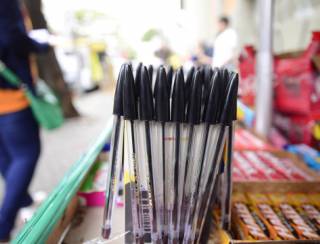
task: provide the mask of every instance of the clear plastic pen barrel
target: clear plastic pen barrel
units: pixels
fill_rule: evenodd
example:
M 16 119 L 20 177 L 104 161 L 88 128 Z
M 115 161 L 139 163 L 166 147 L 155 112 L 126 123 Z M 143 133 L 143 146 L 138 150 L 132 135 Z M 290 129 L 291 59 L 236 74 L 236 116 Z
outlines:
M 199 220 L 200 209 L 205 199 L 204 198 L 205 193 L 207 184 L 208 184 L 210 171 L 211 172 L 213 169 L 214 165 L 213 161 L 214 155 L 217 145 L 218 133 L 220 126 L 218 125 L 210 125 L 204 154 L 203 167 L 202 174 L 200 177 L 200 185 L 197 198 L 197 203 L 195 208 L 195 212 L 193 217 L 191 234 L 190 239 L 193 240 L 196 234 Z
M 106 197 L 104 213 L 104 217 L 102 229 L 102 234 L 104 238 L 109 238 L 111 231 L 112 212 L 114 204 L 114 194 L 116 187 L 116 180 L 119 178 L 122 161 L 123 145 L 123 119 L 119 116 L 114 116 L 113 127 L 113 132 L 111 142 L 111 150 L 110 157 L 111 161 L 110 163 L 111 165 L 108 171 L 107 178 L 106 193 Z
M 139 204 L 140 209 L 140 213 L 142 217 L 142 224 L 144 236 L 146 236 L 151 233 L 153 229 L 152 226 L 152 208 L 150 199 L 151 197 L 150 181 L 149 174 L 148 165 L 147 144 L 146 140 L 147 140 L 146 136 L 145 123 L 144 121 L 135 121 L 134 126 L 135 137 L 136 155 L 137 168 L 139 180 L 138 185 L 140 199 Z
M 154 178 L 153 177 L 154 182 L 155 204 L 156 207 L 157 223 L 158 228 L 157 228 L 159 239 L 161 239 L 162 235 L 164 220 L 164 186 L 163 188 L 164 183 L 163 178 L 164 180 L 163 171 L 163 142 L 162 144 L 163 133 L 162 126 L 160 122 L 150 122 L 152 144 L 151 145 L 153 161 L 152 167 Z
M 169 240 L 173 240 L 174 236 L 173 214 L 174 202 L 175 201 L 174 182 L 175 151 L 175 147 L 176 123 L 165 123 L 165 153 L 166 151 L 165 158 L 165 197 L 166 195 L 165 202 L 165 217 L 167 221 L 167 227 Z
M 190 155 L 189 164 L 185 185 L 185 199 L 186 209 L 184 226 L 184 243 L 186 243 L 188 235 L 190 236 L 191 229 L 190 220 L 195 203 L 196 199 L 195 198 L 199 178 L 202 165 L 201 159 L 203 154 L 202 152 L 203 148 L 204 140 L 205 124 L 194 125 L 194 133 Z
M 227 145 L 227 164 L 226 169 L 224 173 L 224 179 L 225 189 L 227 189 L 223 194 L 223 199 L 224 201 L 222 205 L 222 211 L 223 215 L 222 220 L 222 227 L 227 230 L 230 230 L 231 226 L 231 206 L 232 184 L 232 172 L 233 164 L 232 166 L 233 158 L 233 141 L 234 135 L 235 121 L 233 121 L 232 125 L 228 127 L 228 131 L 227 138 L 228 138 Z
M 214 153 L 215 155 L 213 161 L 213 169 L 210 173 L 208 178 L 209 180 L 208 184 L 206 188 L 206 196 L 207 196 L 204 200 L 203 209 L 202 214 L 198 217 L 200 217 L 200 220 L 199 235 L 201 235 L 204 225 L 205 219 L 205 217 L 209 208 L 211 199 L 213 192 L 216 180 L 220 165 L 221 161 L 221 159 L 224 148 L 226 137 L 226 128 L 223 126 L 219 129 L 218 134 L 217 147 Z M 200 243 L 200 236 L 199 236 L 195 238 L 197 239 L 197 243 Z
M 177 209 L 177 213 L 174 213 L 178 216 L 177 217 L 175 225 L 175 239 L 179 239 L 180 232 L 182 232 L 183 228 L 183 224 L 182 226 L 180 225 L 181 221 L 181 216 L 185 214 L 184 213 L 182 206 L 183 199 L 184 193 L 184 185 L 186 162 L 188 146 L 189 137 L 190 125 L 188 124 L 180 124 L 180 136 L 179 157 L 179 175 L 178 184 Z
M 138 181 L 136 161 L 136 156 L 134 142 L 134 138 L 132 121 L 125 121 L 125 129 L 126 133 L 125 142 L 124 165 L 125 163 L 124 172 L 125 184 L 129 181 L 129 190 L 132 219 L 132 229 L 135 240 L 137 242 L 143 238 L 143 234 L 141 228 L 141 221 L 139 209 L 139 192 L 137 187 L 138 185 Z

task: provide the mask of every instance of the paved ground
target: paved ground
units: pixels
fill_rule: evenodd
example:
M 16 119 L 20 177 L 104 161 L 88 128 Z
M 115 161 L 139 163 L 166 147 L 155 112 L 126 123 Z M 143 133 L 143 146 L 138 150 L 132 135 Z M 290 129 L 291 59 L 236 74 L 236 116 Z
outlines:
M 112 112 L 113 95 L 113 91 L 101 91 L 86 95 L 85 95 L 75 99 L 75 104 L 82 116 L 79 118 L 66 121 L 63 127 L 51 132 L 46 131 L 42 131 L 42 153 L 30 190 L 31 192 L 40 191 L 44 191 L 48 193 L 53 190 L 62 178 L 65 173 L 69 168 L 92 143 L 105 126 Z M 3 182 L 0 180 L 0 199 L 3 195 Z M 19 225 L 18 229 L 22 227 Z
M 31 191 L 43 190 L 49 192 L 56 186 L 73 162 L 74 163 L 95 139 L 103 129 L 112 112 L 112 106 L 113 100 L 111 92 L 96 92 L 76 99 L 76 105 L 82 116 L 79 118 L 67 121 L 63 127 L 55 131 L 51 132 L 43 131 L 42 135 L 43 149 L 35 177 L 31 187 Z

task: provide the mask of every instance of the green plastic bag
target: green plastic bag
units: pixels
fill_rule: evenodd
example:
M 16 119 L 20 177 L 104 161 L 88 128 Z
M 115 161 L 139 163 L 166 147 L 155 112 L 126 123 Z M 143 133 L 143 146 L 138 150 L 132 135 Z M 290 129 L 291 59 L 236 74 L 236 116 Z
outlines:
M 6 67 L 4 63 L 0 59 L 0 75 L 5 78 L 9 84 L 22 88 L 29 102 L 34 116 L 40 125 L 44 128 L 50 130 L 60 127 L 63 123 L 64 119 L 63 115 L 59 101 L 55 95 L 50 88 L 46 85 L 44 81 L 40 80 L 35 84 L 35 90 L 36 96 L 30 90 L 11 70 Z

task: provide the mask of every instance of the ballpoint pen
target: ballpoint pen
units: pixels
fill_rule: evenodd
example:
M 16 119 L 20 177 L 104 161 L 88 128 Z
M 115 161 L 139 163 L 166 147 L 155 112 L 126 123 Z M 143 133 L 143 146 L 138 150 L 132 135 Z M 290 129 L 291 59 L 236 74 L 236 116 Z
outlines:
M 222 81 L 216 69 L 212 76 L 211 87 L 208 87 L 209 93 L 205 107 L 206 112 L 202 117 L 205 127 L 204 139 L 202 145 L 203 149 L 200 164 L 200 171 L 199 176 L 193 196 L 194 202 L 191 206 L 190 213 L 186 222 L 190 231 L 189 232 L 185 231 L 184 242 L 189 242 L 193 237 L 195 235 L 197 222 L 199 215 L 200 208 L 204 198 L 205 189 L 208 182 L 209 173 L 213 165 L 212 164 L 213 156 L 216 149 L 217 139 L 217 132 L 219 129 L 219 125 L 217 124 L 218 118 L 218 106 L 220 97 L 219 94 L 221 83 Z
M 223 192 L 222 197 L 222 228 L 226 230 L 230 230 L 231 226 L 230 227 L 231 221 L 231 205 L 232 183 L 232 172 L 233 146 L 233 142 L 235 127 L 235 125 L 237 117 L 237 97 L 236 95 L 233 99 L 232 112 L 233 110 L 233 116 L 231 125 L 228 126 L 227 149 L 227 157 L 226 168 L 224 172 L 224 184 L 223 188 L 227 190 Z M 235 74 L 234 72 L 230 72 L 229 76 L 232 80 L 232 78 Z
M 219 202 L 221 209 L 221 228 L 228 228 L 230 220 L 230 215 L 231 207 L 230 202 L 232 182 L 231 175 L 232 166 L 231 165 L 232 161 L 233 127 L 235 123 L 236 115 L 236 108 L 237 96 L 235 96 L 233 100 L 233 104 L 230 113 L 232 117 L 232 122 L 226 126 L 226 142 L 223 160 L 222 161 L 219 174 L 218 173 L 217 179 L 215 183 L 214 192 L 219 189 L 220 193 L 214 195 L 213 200 Z M 221 69 L 220 72 L 225 82 L 223 84 L 227 85 L 234 77 L 235 73 L 226 69 Z M 226 86 L 222 89 L 226 90 Z
M 188 142 L 188 146 L 186 159 L 184 176 L 183 197 L 181 209 L 181 220 L 180 225 L 182 229 L 180 234 L 183 239 L 183 234 L 186 230 L 184 224 L 186 219 L 189 219 L 184 216 L 188 213 L 190 206 L 191 196 L 194 189 L 194 183 L 197 177 L 198 169 L 202 147 L 201 149 L 201 142 L 203 139 L 203 125 L 200 124 L 201 120 L 202 82 L 202 74 L 198 71 L 196 71 L 190 87 L 190 97 L 188 109 L 187 114 L 187 121 L 190 127 L 189 131 Z
M 163 210 L 161 222 L 162 224 L 162 230 L 164 233 L 164 238 L 167 238 L 167 221 L 165 213 L 165 204 L 167 200 L 165 183 L 166 167 L 166 162 L 165 162 L 167 155 L 166 149 L 167 149 L 165 141 L 167 137 L 165 127 L 166 123 L 169 122 L 170 116 L 170 110 L 169 97 L 167 80 L 166 73 L 164 67 L 160 67 L 158 70 L 156 80 L 154 91 L 155 103 L 155 119 L 159 122 L 156 126 L 161 128 L 156 129 L 161 131 L 161 138 L 159 138 L 162 143 L 160 149 L 162 149 L 162 162 L 158 162 L 162 165 L 158 167 L 160 168 L 161 172 L 158 173 L 162 176 L 163 196 L 162 195 L 163 202 L 159 203 L 163 206 L 162 208 Z
M 154 243 L 161 239 L 161 233 L 158 232 L 156 204 L 155 198 L 154 177 L 152 165 L 154 164 L 152 154 L 152 149 L 151 144 L 152 142 L 150 124 L 154 117 L 153 99 L 148 72 L 146 67 L 142 67 L 141 72 L 141 77 L 139 86 L 139 92 L 140 96 L 139 103 L 139 119 L 140 121 L 136 123 L 136 130 L 137 138 L 139 149 L 137 154 L 138 164 L 139 164 L 140 176 L 145 176 L 144 177 L 148 184 L 148 189 L 149 193 L 148 199 L 142 200 L 147 202 L 150 197 L 152 203 L 147 205 L 151 219 L 151 223 L 152 231 L 151 238 Z
M 217 70 L 217 74 L 220 78 L 216 80 L 219 84 L 217 87 L 219 96 L 218 101 L 218 116 L 218 136 L 216 144 L 220 147 L 215 149 L 216 153 L 221 153 L 222 156 L 222 150 L 224 149 L 224 145 L 226 136 L 226 131 L 227 125 L 223 126 L 221 120 L 222 114 L 226 105 L 227 88 L 230 84 L 229 80 L 228 71 L 224 69 Z M 216 158 L 212 158 L 212 169 L 208 172 L 210 172 L 210 176 L 208 176 L 208 181 L 205 187 L 204 192 L 204 199 L 208 198 L 209 189 L 212 188 L 211 192 L 216 192 L 217 189 L 220 189 L 219 186 L 220 183 L 218 174 L 222 169 L 223 164 L 219 161 L 223 160 L 219 158 L 223 157 L 218 155 L 212 154 Z M 197 217 L 199 221 L 196 226 L 192 234 L 193 234 L 192 238 L 199 237 L 199 232 L 201 227 L 206 219 L 205 211 L 207 202 L 203 201 L 198 211 L 198 217 Z M 215 201 L 217 194 L 215 194 L 209 201 Z M 223 142 L 223 145 L 220 144 Z
M 238 75 L 234 73 L 227 85 L 226 93 L 224 101 L 223 108 L 221 112 L 220 121 L 221 127 L 218 133 L 217 147 L 214 153 L 215 154 L 213 160 L 214 167 L 209 176 L 212 180 L 208 188 L 208 198 L 206 199 L 203 214 L 200 220 L 199 236 L 197 238 L 197 243 L 200 243 L 200 239 L 201 235 L 204 225 L 205 220 L 213 193 L 214 184 L 216 180 L 217 172 L 220 166 L 222 153 L 225 142 L 225 128 L 231 125 L 234 115 L 234 111 L 233 111 L 235 103 L 234 100 L 237 96 L 238 88 Z
M 154 84 L 153 95 L 155 102 L 155 109 L 154 120 L 150 123 L 152 142 L 151 146 L 152 152 L 153 162 L 152 167 L 154 178 L 155 199 L 156 203 L 156 210 L 157 218 L 156 216 L 157 224 L 157 229 L 160 234 L 161 241 L 163 236 L 164 222 L 164 172 L 164 142 L 163 144 L 164 131 L 162 127 L 162 123 L 157 120 L 158 116 L 159 118 L 158 111 L 160 113 L 157 108 L 159 102 L 156 98 L 159 94 L 156 92 L 159 85 L 159 76 L 160 68 L 157 70 Z
M 123 144 L 123 111 L 122 100 L 123 84 L 125 76 L 125 72 L 124 65 L 122 65 L 119 74 L 115 94 L 113 112 L 114 116 L 113 127 L 113 132 L 111 142 L 111 156 L 110 154 L 111 162 L 111 166 L 108 172 L 107 178 L 106 193 L 104 215 L 103 219 L 102 234 L 103 238 L 108 239 L 111 233 L 111 229 L 112 213 L 114 200 L 115 182 L 119 173 L 120 173 L 120 168 L 122 164 Z
M 139 200 L 140 199 L 139 194 L 138 188 L 140 181 L 137 168 L 136 159 L 135 135 L 134 130 L 134 122 L 137 118 L 137 114 L 135 92 L 134 80 L 131 65 L 125 65 L 125 77 L 123 85 L 123 108 L 125 131 L 125 147 L 126 151 L 125 156 L 125 164 L 127 175 L 127 177 L 125 173 L 125 178 L 128 178 L 129 184 L 129 191 L 131 212 L 131 216 L 126 215 L 126 223 L 131 223 L 131 226 L 126 226 L 133 234 L 133 239 L 131 242 L 141 243 L 143 241 L 142 220 L 140 211 Z
M 203 164 L 204 152 L 205 147 L 208 136 L 209 128 L 209 124 L 201 123 L 199 126 L 199 130 L 195 132 L 194 141 L 195 143 L 193 144 L 192 149 L 194 152 L 191 156 L 189 161 L 188 177 L 185 183 L 190 182 L 189 185 L 190 191 L 185 191 L 185 196 L 187 196 L 186 207 L 185 219 L 184 236 L 183 243 L 187 243 L 191 235 L 191 227 L 193 216 L 193 214 L 197 199 L 196 195 L 197 195 L 203 168 Z M 203 82 L 203 72 L 200 68 L 196 73 L 194 80 L 203 94 L 202 88 L 201 84 L 205 83 Z M 200 101 L 203 102 L 203 99 L 200 98 Z M 200 108 L 203 107 L 201 103 Z
M 228 83 L 227 77 L 223 74 L 224 70 L 222 69 L 216 69 L 213 71 L 211 92 L 210 93 L 208 103 L 207 102 L 206 120 L 208 120 L 215 124 L 215 136 L 211 137 L 212 141 L 207 143 L 208 147 L 208 150 L 205 155 L 205 162 L 204 162 L 206 170 L 204 171 L 204 175 L 201 177 L 203 182 L 200 187 L 199 193 L 199 197 L 194 218 L 193 223 L 191 238 L 193 240 L 199 236 L 199 232 L 200 226 L 205 217 L 204 213 L 208 195 L 209 189 L 213 183 L 212 189 L 216 189 L 217 185 L 217 181 L 215 175 L 216 173 L 221 167 L 218 168 L 216 161 L 218 157 L 220 161 L 219 152 L 221 155 L 223 147 L 221 144 L 225 139 L 225 129 L 221 124 L 221 115 L 223 108 L 225 104 L 226 91 L 226 87 Z M 213 114 L 214 110 L 214 116 L 210 118 Z M 214 145 L 214 148 L 211 147 Z
M 214 194 L 211 200 L 213 202 L 217 202 L 219 205 L 222 211 L 221 211 L 223 216 L 224 205 L 223 207 L 224 201 L 224 199 L 226 191 L 224 189 L 225 185 L 224 184 L 226 173 L 227 159 L 228 161 L 227 154 L 228 137 L 229 133 L 229 126 L 228 124 L 225 128 L 225 133 L 226 143 L 223 150 L 220 166 L 218 170 L 218 173 L 216 177 L 215 183 L 213 190 L 216 194 Z M 230 81 L 229 71 L 225 68 L 223 68 L 219 70 L 220 75 L 222 78 L 223 82 L 221 88 L 221 92 L 225 98 L 226 95 L 227 89 L 227 87 Z M 223 107 L 224 102 L 225 104 L 225 99 L 221 99 L 221 104 L 219 113 L 221 117 L 221 115 Z
M 180 150 L 183 146 L 183 142 L 180 141 L 185 139 L 182 136 L 185 125 L 183 124 L 185 120 L 185 106 L 184 83 L 184 77 L 182 68 L 179 68 L 176 74 L 172 92 L 171 120 L 174 124 L 175 128 L 175 150 L 173 164 L 173 187 L 171 193 L 173 194 L 172 198 L 173 202 L 173 211 L 170 217 L 169 222 L 169 243 L 178 243 L 179 233 L 180 226 L 179 225 L 180 218 L 179 214 L 183 195 L 179 190 L 179 177 L 183 178 L 182 172 L 179 172 L 181 169 L 184 170 L 183 165 L 186 161 L 182 161 L 184 158 L 181 152 L 186 153 Z

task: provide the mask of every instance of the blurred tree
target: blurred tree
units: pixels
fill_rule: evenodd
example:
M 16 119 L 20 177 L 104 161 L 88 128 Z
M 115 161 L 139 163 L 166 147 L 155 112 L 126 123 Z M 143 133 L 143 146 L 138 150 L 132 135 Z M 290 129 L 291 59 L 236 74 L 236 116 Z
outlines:
M 51 48 L 47 54 L 37 55 L 37 64 L 39 72 L 39 77 L 45 81 L 54 91 L 60 99 L 64 114 L 65 118 L 75 117 L 79 115 L 72 102 L 72 95 L 65 81 L 60 67 L 55 54 L 54 50 Z M 41 0 L 23 0 L 27 9 L 29 13 L 33 29 L 47 29 L 47 23 L 44 16 L 42 12 L 42 4 Z

